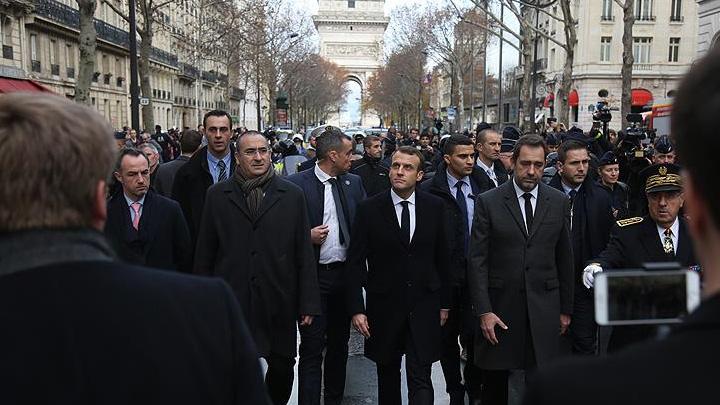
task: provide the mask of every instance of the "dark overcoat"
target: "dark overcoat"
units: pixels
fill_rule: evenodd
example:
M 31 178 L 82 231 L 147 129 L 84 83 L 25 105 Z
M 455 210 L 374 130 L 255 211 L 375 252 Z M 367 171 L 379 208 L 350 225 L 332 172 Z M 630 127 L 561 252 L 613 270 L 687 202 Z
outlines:
M 378 363 L 394 362 L 403 352 L 407 334 L 411 334 L 420 362 L 428 364 L 440 359 L 441 350 L 440 309 L 450 308 L 448 280 L 449 260 L 448 248 L 445 236 L 443 205 L 440 199 L 428 193 L 416 190 L 416 227 L 410 244 L 403 240 L 389 190 L 367 199 L 359 204 L 353 228 L 352 242 L 348 252 L 348 271 L 350 278 L 348 285 L 348 307 L 350 314 L 366 313 L 368 319 L 371 336 L 365 343 L 365 356 Z M 365 285 L 367 306 L 363 304 L 361 285 Z
M 530 336 L 538 366 L 558 356 L 559 342 L 560 314 L 572 314 L 574 285 L 569 227 L 569 203 L 564 194 L 540 182 L 532 229 L 527 233 L 512 179 L 498 187 L 480 195 L 476 200 L 469 252 L 468 283 L 475 314 L 479 316 L 492 311 L 508 326 L 508 330 L 495 329 L 499 344 L 493 346 L 481 335 L 476 337 L 474 362 L 483 369 L 525 369 L 524 353 Z
M 310 239 L 310 230 L 302 191 L 293 184 L 275 175 L 266 187 L 257 219 L 253 219 L 249 212 L 244 194 L 237 182 L 232 178 L 211 187 L 208 191 L 196 251 L 194 273 L 222 277 L 231 285 L 250 327 L 261 356 L 273 353 L 294 357 L 296 353 L 296 323 L 301 315 L 319 315 L 321 311 L 316 265 Z

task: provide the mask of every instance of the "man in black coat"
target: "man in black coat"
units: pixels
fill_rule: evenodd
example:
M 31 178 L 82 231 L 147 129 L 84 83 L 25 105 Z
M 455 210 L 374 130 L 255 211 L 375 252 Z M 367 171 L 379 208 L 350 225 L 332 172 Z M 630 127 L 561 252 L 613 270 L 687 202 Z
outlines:
M 5 185 L 0 193 L 0 311 L 4 333 L 0 334 L 0 403 L 107 404 L 268 404 L 255 347 L 237 303 L 228 285 L 219 279 L 206 279 L 118 263 L 101 232 L 106 218 L 105 187 L 117 152 L 107 120 L 92 109 L 59 97 L 39 97 L 15 92 L 0 98 L 0 184 Z M 36 159 L 26 160 L 22 152 L 32 149 Z M 28 138 L 27 127 L 39 131 Z
M 235 172 L 234 147 L 229 143 L 232 132 L 232 121 L 230 116 L 226 111 L 214 110 L 205 114 L 203 121 L 204 135 L 208 141 L 207 145 L 197 151 L 189 161 L 178 170 L 173 183 L 172 192 L 172 198 L 179 202 L 187 222 L 194 248 L 197 242 L 197 236 L 202 216 L 207 189 L 212 185 L 229 178 Z
M 588 261 L 595 257 L 604 249 L 608 242 L 611 228 L 614 222 L 612 203 L 608 194 L 598 187 L 588 175 L 590 159 L 586 144 L 573 140 L 567 140 L 558 147 L 558 171 L 548 185 L 564 193 L 570 202 L 570 227 L 572 244 L 573 266 L 575 277 L 573 322 L 570 327 L 570 336 L 573 353 L 584 355 L 593 355 L 597 353 L 597 326 L 595 322 L 594 299 L 592 292 L 582 286 L 582 271 Z
M 469 251 L 468 284 L 482 336 L 476 339 L 474 361 L 483 371 L 482 403 L 486 405 L 507 404 L 509 370 L 530 370 L 548 363 L 559 355 L 559 334 L 564 334 L 568 329 L 573 308 L 574 277 L 569 229 L 569 202 L 565 195 L 540 181 L 545 163 L 545 143 L 539 135 L 525 135 L 517 141 L 513 154 L 513 178 L 501 186 L 480 195 L 476 201 Z
M 509 177 L 502 163 L 499 159 L 501 150 L 502 138 L 498 132 L 491 128 L 487 128 L 480 131 L 477 136 L 476 150 L 477 152 L 477 165 L 483 179 L 483 183 L 488 183 L 488 189 L 494 188 L 507 181 Z
M 175 176 L 178 170 L 189 161 L 192 156 L 200 147 L 202 139 L 202 134 L 194 130 L 187 130 L 183 132 L 180 142 L 182 154 L 175 159 L 159 165 L 156 176 L 155 185 L 157 192 L 166 197 L 170 198 L 172 195 L 172 188 Z
M 706 57 L 695 64 L 686 75 L 674 99 L 672 127 L 678 153 L 684 163 L 683 182 L 683 204 L 687 214 L 692 220 L 687 222 L 689 238 L 693 240 L 703 273 L 703 303 L 663 340 L 635 345 L 605 358 L 561 363 L 542 371 L 529 386 L 525 403 L 561 405 L 581 403 L 587 405 L 613 404 L 618 405 L 641 404 L 717 404 L 717 368 L 720 351 L 718 344 L 720 336 L 720 208 L 716 176 L 717 158 L 710 152 L 720 149 L 716 120 L 720 113 L 720 81 L 717 74 L 720 69 L 720 48 L 710 49 Z
M 330 128 L 317 138 L 317 148 L 318 164 L 312 169 L 291 175 L 287 179 L 301 188 L 306 198 L 305 202 L 310 224 L 310 236 L 314 246 L 321 297 L 322 315 L 314 318 L 313 323 L 299 328 L 301 337 L 299 352 L 300 356 L 298 368 L 299 378 L 299 405 L 320 405 L 321 387 L 324 387 L 324 404 L 340 404 L 344 391 L 348 348 L 350 316 L 346 306 L 346 275 L 345 265 L 347 250 L 351 243 L 351 228 L 357 204 L 366 197 L 360 177 L 347 172 L 351 167 L 352 145 L 351 139 L 339 131 Z
M 458 345 L 459 336 L 468 358 L 472 359 L 475 323 L 470 308 L 470 302 L 466 286 L 467 248 L 474 210 L 475 197 L 489 188 L 488 182 L 474 162 L 474 146 L 471 140 L 463 135 L 454 135 L 446 140 L 444 159 L 432 179 L 421 184 L 420 188 L 440 198 L 443 202 L 446 235 L 450 248 L 451 266 L 448 272 L 451 295 L 451 304 L 448 321 L 443 328 L 443 350 L 441 362 L 451 405 L 464 403 L 465 390 L 472 401 L 479 398 L 481 384 L 479 370 L 470 360 L 466 362 L 463 374 L 465 384 L 463 388 L 460 370 L 460 359 Z M 458 196 L 458 186 L 461 192 Z
M 401 404 L 400 371 L 402 356 L 406 354 L 406 369 L 410 404 L 432 404 L 434 398 L 431 376 L 431 365 L 441 357 L 441 327 L 447 319 L 450 304 L 447 281 L 449 262 L 449 253 L 446 239 L 442 200 L 415 189 L 416 182 L 422 178 L 423 155 L 415 147 L 403 146 L 394 153 L 390 172 L 392 189 L 370 198 L 359 205 L 353 230 L 353 239 L 348 256 L 348 269 L 351 277 L 347 297 L 355 328 L 365 337 L 365 355 L 377 364 L 379 404 Z M 362 285 L 366 289 L 366 304 L 363 303 Z
M 104 231 L 119 258 L 129 263 L 170 270 L 177 270 L 183 272 L 190 272 L 192 247 L 188 230 L 178 203 L 162 196 L 149 189 L 149 169 L 147 157 L 140 151 L 133 149 L 124 149 L 120 154 L 114 176 L 122 186 L 122 192 L 113 196 L 107 203 L 107 220 Z
M 361 177 L 367 195 L 371 196 L 390 189 L 389 170 L 381 161 L 382 153 L 382 143 L 379 137 L 372 135 L 368 135 L 363 140 L 364 154 L 362 159 L 353 161 L 350 172 Z
M 297 186 L 275 175 L 271 162 L 269 141 L 257 131 L 248 131 L 238 139 L 236 157 L 238 167 L 233 177 L 209 188 L 198 238 L 194 268 L 195 273 L 222 277 L 231 285 L 250 327 L 261 357 L 265 358 L 268 364 L 266 382 L 273 404 L 286 404 L 291 394 L 294 376 L 293 367 L 295 363 L 298 320 L 301 327 L 312 324 L 313 316 L 321 315 L 321 309 L 315 258 L 310 239 L 310 230 L 303 193 Z
M 649 215 L 645 217 L 636 217 L 618 221 L 612 232 L 612 236 L 606 248 L 596 256 L 584 271 L 585 290 L 591 292 L 595 274 L 606 269 L 641 269 L 645 263 L 658 262 L 676 262 L 685 267 L 696 265 L 693 241 L 688 233 L 686 220 L 679 213 L 683 205 L 682 185 L 680 181 L 680 168 L 672 164 L 652 165 L 640 172 L 640 177 L 645 185 Z M 615 326 L 611 335 L 607 351 L 616 351 L 626 346 L 652 337 L 655 328 L 647 326 Z

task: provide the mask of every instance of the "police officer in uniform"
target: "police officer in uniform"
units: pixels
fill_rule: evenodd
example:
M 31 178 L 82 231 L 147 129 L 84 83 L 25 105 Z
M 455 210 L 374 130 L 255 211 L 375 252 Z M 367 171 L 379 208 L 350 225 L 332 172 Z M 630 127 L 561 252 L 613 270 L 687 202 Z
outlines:
M 644 263 L 657 262 L 676 262 L 685 267 L 697 265 L 692 239 L 689 235 L 685 219 L 678 215 L 683 205 L 682 180 L 679 166 L 672 164 L 656 164 L 643 169 L 639 174 L 644 181 L 649 213 L 646 217 L 635 217 L 617 221 L 613 229 L 610 241 L 604 251 L 584 269 L 583 280 L 585 287 L 592 288 L 595 274 L 607 269 L 635 269 L 642 268 Z M 614 328 L 609 342 L 608 351 L 615 351 L 630 344 L 652 337 L 654 328 L 645 326 L 625 326 Z
M 598 175 L 597 185 L 609 193 L 612 202 L 613 214 L 616 219 L 626 219 L 629 215 L 629 186 L 625 183 L 618 180 L 620 171 L 618 159 L 614 152 L 608 151 L 601 157 L 597 171 Z
M 676 155 L 675 154 L 674 148 L 670 139 L 666 134 L 657 138 L 654 144 L 654 151 L 652 157 L 652 163 L 655 164 L 666 163 L 675 164 Z

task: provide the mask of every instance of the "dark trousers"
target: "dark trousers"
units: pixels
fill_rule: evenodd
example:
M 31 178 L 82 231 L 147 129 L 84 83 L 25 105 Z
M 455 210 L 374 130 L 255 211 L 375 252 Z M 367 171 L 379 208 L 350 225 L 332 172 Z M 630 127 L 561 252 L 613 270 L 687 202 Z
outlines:
M 406 341 L 406 352 L 405 361 L 408 391 L 408 405 L 420 405 L 433 404 L 434 398 L 434 393 L 431 376 L 431 370 L 432 364 L 422 364 L 417 358 L 415 347 L 411 335 L 408 330 Z M 400 372 L 402 356 L 398 356 L 397 358 L 387 363 L 377 364 L 379 405 L 402 405 L 401 386 L 401 376 Z
M 446 385 L 446 391 L 450 397 L 450 405 L 456 405 L 464 404 L 465 388 L 462 383 L 460 351 L 458 343 L 458 339 L 460 335 L 461 325 L 463 320 L 462 315 L 462 310 L 460 304 L 460 289 L 456 287 L 453 291 L 453 303 L 446 323 L 442 328 L 442 352 L 440 361 Z
M 482 370 L 474 364 L 474 329 L 470 330 L 466 329 L 461 335 L 461 341 L 462 347 L 466 349 L 466 361 L 463 369 L 464 387 L 467 393 L 471 405 L 481 398 L 482 378 Z
M 288 403 L 291 394 L 294 377 L 294 372 L 293 367 L 295 363 L 295 359 L 274 354 L 264 357 L 268 364 L 267 372 L 265 378 L 265 382 L 270 399 L 274 405 L 284 405 Z
M 324 386 L 324 405 L 341 404 L 344 392 L 348 351 L 348 343 L 350 331 L 350 318 L 346 306 L 345 288 L 343 280 L 344 265 L 336 264 L 329 268 L 324 265 L 319 265 L 318 279 L 321 295 L 322 315 L 314 317 L 312 325 L 300 327 L 299 363 L 298 367 L 299 379 L 299 405 L 320 405 L 321 386 Z
M 595 355 L 597 352 L 597 334 L 598 328 L 595 321 L 594 306 L 594 298 L 592 290 L 586 288 L 581 284 L 576 284 L 574 294 L 574 309 L 572 319 L 570 326 L 570 335 L 572 343 L 572 350 L 574 354 L 585 355 Z

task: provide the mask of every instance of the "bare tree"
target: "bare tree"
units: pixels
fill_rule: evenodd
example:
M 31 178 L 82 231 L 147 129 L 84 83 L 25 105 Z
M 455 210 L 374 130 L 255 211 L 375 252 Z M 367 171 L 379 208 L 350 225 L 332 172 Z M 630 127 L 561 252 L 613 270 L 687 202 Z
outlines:
M 623 9 L 623 34 L 622 38 L 623 50 L 622 56 L 623 64 L 621 69 L 622 85 L 621 110 L 622 128 L 628 127 L 627 116 L 631 111 L 632 99 L 632 68 L 634 63 L 633 46 L 633 37 L 632 33 L 635 20 L 634 9 L 634 0 L 614 0 Z
M 79 103 L 87 104 L 91 104 L 90 91 L 90 87 L 95 70 L 97 39 L 97 35 L 94 23 L 94 16 L 97 5 L 96 0 L 76 0 L 79 11 L 79 26 L 80 30 L 79 37 L 79 47 L 80 53 L 79 70 L 75 88 L 75 96 L 74 100 Z

